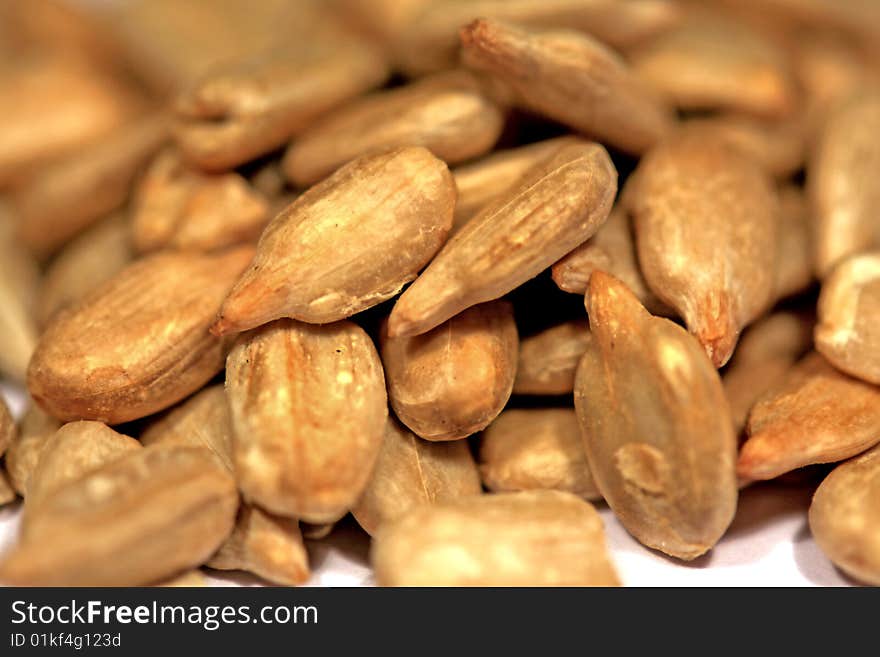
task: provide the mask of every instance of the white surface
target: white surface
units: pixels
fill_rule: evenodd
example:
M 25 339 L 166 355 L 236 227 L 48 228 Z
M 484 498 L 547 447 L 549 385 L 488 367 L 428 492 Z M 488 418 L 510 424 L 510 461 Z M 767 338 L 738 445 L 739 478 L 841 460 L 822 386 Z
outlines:
M 625 586 L 844 586 L 853 584 L 827 560 L 813 541 L 807 522 L 807 512 L 814 485 L 788 485 L 769 483 L 742 490 L 735 520 L 718 545 L 707 555 L 687 564 L 663 556 L 642 546 L 628 534 L 605 505 L 598 505 L 605 524 L 613 559 Z M 374 583 L 368 563 L 369 540 L 352 519 L 347 517 L 325 540 L 307 542 L 313 574 L 308 586 L 367 586 Z M 0 508 L 0 553 L 9 548 L 15 540 L 20 512 L 20 503 Z M 212 584 L 223 586 L 260 586 L 263 581 L 244 573 L 224 573 L 208 570 Z M 0 385 L 14 412 L 19 413 L 22 408 L 22 397 L 7 386 Z

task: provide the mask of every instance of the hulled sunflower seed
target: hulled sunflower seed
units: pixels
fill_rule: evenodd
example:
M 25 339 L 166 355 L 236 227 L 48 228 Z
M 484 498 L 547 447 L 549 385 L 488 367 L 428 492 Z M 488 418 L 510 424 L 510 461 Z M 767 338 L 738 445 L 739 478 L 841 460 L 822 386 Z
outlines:
M 436 505 L 418 507 L 396 521 L 384 525 L 374 538 L 371 557 L 379 586 L 618 586 L 619 579 L 609 558 L 602 520 L 591 504 L 571 494 L 554 491 L 527 491 L 482 496 Z
M 575 386 L 575 402 L 588 459 L 597 487 L 622 524 L 643 544 L 684 560 L 694 559 L 712 548 L 731 523 L 737 504 L 736 440 L 719 376 L 694 337 L 668 320 L 651 316 L 623 284 L 600 271 L 591 277 L 587 306 L 594 340 L 579 364 Z
M 450 165 L 482 155 L 491 149 L 500 135 L 504 120 L 502 110 L 482 92 L 478 81 L 468 72 L 454 71 L 418 81 L 406 86 L 378 92 L 331 113 L 294 141 L 284 157 L 283 168 L 289 180 L 301 188 L 315 183 L 353 159 L 392 148 L 423 146 Z
M 387 415 L 387 399 L 381 362 L 370 337 L 351 321 L 319 326 L 281 319 L 242 336 L 228 356 L 226 384 L 234 427 L 233 454 L 238 483 L 245 499 L 276 514 L 320 524 L 340 519 L 356 502 L 366 486 L 382 443 Z
M 5 457 L 5 467 L 10 483 L 15 491 L 22 497 L 26 497 L 27 483 L 38 461 L 42 448 L 47 440 L 60 428 L 61 422 L 49 415 L 32 401 L 21 420 L 17 433 L 9 445 Z
M 553 280 L 561 290 L 580 295 L 587 293 L 589 279 L 593 271 L 600 270 L 612 275 L 628 286 L 646 308 L 654 314 L 671 315 L 675 312 L 658 299 L 646 284 L 637 259 L 636 248 L 630 220 L 625 210 L 620 205 L 616 205 L 609 215 L 607 220 L 592 237 L 553 265 L 552 270 Z
M 99 422 L 81 421 L 66 424 L 44 442 L 36 464 L 28 480 L 26 500 L 21 533 L 26 538 L 34 517 L 40 514 L 40 507 L 54 492 L 134 450 L 143 448 L 134 438 L 119 433 Z
M 423 148 L 415 147 L 359 158 L 308 191 L 274 219 L 260 238 L 254 263 L 239 280 L 223 304 L 219 318 L 212 330 L 219 334 L 245 330 L 284 317 L 322 324 L 346 318 L 394 296 L 406 282 L 411 281 L 443 244 L 452 225 L 455 192 L 453 180 L 445 164 Z
M 841 461 L 865 450 L 880 441 L 880 388 L 850 377 L 832 367 L 821 354 L 813 352 L 805 357 L 772 389 L 753 407 L 748 420 L 748 438 L 740 451 L 737 469 L 740 476 L 746 479 L 771 479 L 789 471 L 811 464 Z
M 156 158 L 140 181 L 134 193 L 132 213 L 132 243 L 139 252 L 147 252 L 163 248 L 171 248 L 210 251 L 230 246 L 237 243 L 255 241 L 269 220 L 270 205 L 269 200 L 253 189 L 241 175 L 234 173 L 209 175 L 187 168 L 176 151 L 167 150 Z
M 581 320 L 571 320 L 546 329 L 537 334 L 524 339 L 520 343 L 518 362 L 513 390 L 514 394 L 553 395 L 567 394 L 573 392 L 575 372 L 581 357 L 592 339 L 587 321 Z
M 816 490 L 809 511 L 809 523 L 813 536 L 820 548 L 834 564 L 853 577 L 868 584 L 880 585 L 880 506 L 877 502 L 880 497 L 880 446 L 875 448 L 836 467 Z
M 430 440 L 453 440 L 463 438 L 482 429 L 497 416 L 509 399 L 516 374 L 518 339 L 512 305 L 504 300 L 471 307 L 428 332 L 417 336 L 394 338 L 389 336 L 387 322 L 383 327 L 380 345 L 387 380 L 389 401 L 398 418 L 420 437 Z
M 468 67 L 488 73 L 510 86 L 518 104 L 562 123 L 588 136 L 630 153 L 639 154 L 651 147 L 673 127 L 671 112 L 629 70 L 621 58 L 602 44 L 586 35 L 571 31 L 532 32 L 504 23 L 480 19 L 462 28 L 463 60 Z
M 482 493 L 479 473 L 465 441 L 431 442 L 420 439 L 393 418 L 389 418 L 383 443 L 370 480 L 360 499 L 352 509 L 352 514 L 364 530 L 373 535 L 384 524 L 398 519 L 417 506 L 437 504 Z
M 703 346 L 713 363 L 719 368 L 729 359 L 741 330 L 768 307 L 773 292 L 778 229 L 779 205 L 777 195 L 768 178 L 752 161 L 722 142 L 712 141 L 684 132 L 650 152 L 641 160 L 632 183 L 628 183 L 624 200 L 633 215 L 640 263 L 646 281 L 657 296 L 676 310 Z
M 231 532 L 238 504 L 234 479 L 203 450 L 176 446 L 154 446 L 137 450 L 57 490 L 41 503 L 39 513 L 32 518 L 27 535 L 0 564 L 0 581 L 11 585 L 51 586 L 129 586 L 149 584 L 198 565 L 207 560 Z
M 515 186 L 485 207 L 452 238 L 396 303 L 389 318 L 388 333 L 391 337 L 414 335 L 430 330 L 468 307 L 498 298 L 535 276 L 594 234 L 607 218 L 617 187 L 617 173 L 605 149 L 595 143 L 576 140 L 563 146 L 546 160 L 529 170 Z
M 207 332 L 225 295 L 254 254 L 249 245 L 212 256 L 180 252 L 164 252 L 136 261 L 58 317 L 48 327 L 37 346 L 28 371 L 28 387 L 34 399 L 45 409 L 62 420 L 91 419 L 113 424 L 136 419 L 164 409 L 197 390 L 222 369 L 226 351 L 225 342 Z
M 483 432 L 480 439 L 479 457 L 481 478 L 489 490 L 500 492 L 527 490 L 555 490 L 569 492 L 589 500 L 601 499 L 588 464 L 576 413 L 570 408 L 548 409 L 510 409 L 503 412 Z
M 815 220 L 815 263 L 817 273 L 821 279 L 844 257 L 880 244 L 880 225 L 876 218 L 876 209 L 880 203 L 880 189 L 873 181 L 875 173 L 880 165 L 880 90 L 861 89 L 840 102 L 828 117 L 814 147 L 807 171 L 807 184 Z

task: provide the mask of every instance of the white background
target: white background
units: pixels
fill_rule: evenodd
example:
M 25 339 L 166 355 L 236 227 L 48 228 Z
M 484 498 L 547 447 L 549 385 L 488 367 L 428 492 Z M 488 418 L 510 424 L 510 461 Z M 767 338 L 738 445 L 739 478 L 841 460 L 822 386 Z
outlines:
M 708 554 L 688 564 L 661 555 L 642 546 L 627 533 L 604 504 L 597 506 L 604 520 L 613 559 L 625 586 L 845 586 L 853 583 L 827 560 L 813 541 L 807 522 L 807 511 L 815 484 L 788 485 L 768 482 L 742 490 L 735 520 L 719 544 Z M 369 539 L 349 516 L 324 540 L 307 542 L 313 575 L 308 585 L 323 586 L 362 586 L 374 584 L 369 565 Z M 0 507 L 0 553 L 9 548 L 15 540 L 21 504 Z M 247 574 L 207 571 L 212 585 L 261 585 L 262 581 Z M 15 414 L 21 413 L 23 396 L 8 386 L 0 385 L 0 389 Z

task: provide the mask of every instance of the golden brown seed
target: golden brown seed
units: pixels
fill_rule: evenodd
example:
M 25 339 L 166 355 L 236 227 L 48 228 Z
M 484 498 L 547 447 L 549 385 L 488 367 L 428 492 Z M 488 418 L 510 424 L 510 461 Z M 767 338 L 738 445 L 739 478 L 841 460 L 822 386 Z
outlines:
M 420 439 L 393 418 L 389 418 L 382 447 L 369 483 L 360 499 L 352 509 L 352 514 L 364 530 L 373 535 L 384 524 L 398 519 L 417 506 L 437 504 L 482 493 L 479 473 L 465 441 L 443 442 L 431 442 Z
M 133 0 L 129 2 L 108 4 L 103 7 L 105 20 L 121 50 L 125 63 L 158 92 L 166 95 L 177 91 L 218 67 L 269 51 L 281 38 L 295 42 L 313 34 L 322 16 L 317 16 L 310 2 L 297 2 L 293 12 L 289 0 L 220 0 L 208 4 L 189 0 Z
M 745 332 L 722 378 L 726 397 L 730 406 L 735 434 L 740 435 L 745 427 L 750 410 L 762 396 L 782 379 L 800 357 L 812 346 L 813 318 L 789 312 L 778 312 L 758 321 Z
M 57 491 L 66 485 L 124 456 L 133 450 L 143 448 L 136 439 L 116 432 L 102 423 L 86 421 L 65 424 L 54 434 L 45 441 L 36 464 L 27 482 L 27 498 L 24 510 L 22 536 L 26 537 L 35 516 L 40 515 L 40 506 Z
M 528 491 L 487 495 L 417 508 L 398 520 L 383 526 L 374 538 L 371 558 L 379 586 L 617 586 L 620 582 L 608 555 L 602 520 L 591 504 L 573 495 L 556 491 Z
M 880 389 L 846 375 L 832 367 L 821 354 L 812 352 L 795 365 L 778 385 L 772 389 L 753 407 L 748 420 L 748 438 L 740 452 L 737 468 L 740 477 L 756 480 L 771 479 L 789 471 L 811 464 L 841 461 L 865 450 L 880 441 Z
M 309 575 L 307 559 L 297 521 L 278 517 L 246 503 L 241 503 L 233 532 L 207 564 L 211 568 L 226 570 L 246 570 L 275 583 L 291 585 L 302 583 Z M 233 475 L 233 426 L 228 400 L 223 385 L 215 385 L 204 389 L 148 426 L 141 436 L 141 442 L 146 446 L 158 444 L 200 447 L 207 451 Z
M 785 54 L 773 43 L 745 25 L 724 17 L 702 17 L 686 21 L 661 35 L 631 55 L 633 71 L 644 81 L 680 108 L 690 110 L 715 109 L 741 111 L 769 118 L 785 117 L 795 109 L 798 101 L 796 88 Z
M 598 270 L 591 278 L 587 306 L 594 341 L 579 364 L 575 386 L 575 402 L 588 459 L 597 486 L 621 523 L 643 544 L 684 560 L 694 559 L 712 548 L 731 523 L 737 504 L 736 441 L 719 376 L 695 339 L 669 320 L 651 317 L 622 283 Z
M 29 359 L 36 345 L 38 335 L 33 316 L 33 311 L 40 280 L 40 273 L 36 262 L 14 235 L 14 220 L 6 205 L 0 205 L 0 375 L 16 381 L 23 381 Z
M 54 586 L 130 586 L 148 584 L 196 566 L 207 560 L 231 532 L 238 504 L 235 480 L 202 449 L 172 446 L 154 446 L 135 451 L 60 489 L 44 500 L 29 526 L 28 534 L 0 565 L 0 581 L 13 585 Z
M 222 570 L 247 570 L 272 583 L 290 586 L 304 583 L 310 576 L 308 558 L 297 520 L 272 515 L 254 506 L 242 505 L 232 534 L 218 551 L 206 564 L 210 568 Z
M 16 196 L 15 201 L 20 214 L 19 233 L 24 243 L 36 254 L 43 257 L 51 254 L 97 220 L 122 206 L 128 197 L 136 175 L 141 168 L 160 147 L 166 136 L 166 120 L 162 115 L 152 115 L 117 131 L 110 136 L 53 164 L 44 170 Z
M 23 58 L 19 66 L 5 69 L 0 85 L 0 106 L 4 107 L 3 121 L 0 125 L 0 188 L 23 183 L 37 170 L 48 163 L 107 136 L 131 119 L 141 102 L 131 90 L 112 77 L 69 57 L 42 57 Z
M 837 368 L 857 378 L 880 385 L 880 250 L 849 257 L 834 268 L 823 283 L 818 305 L 818 321 L 815 334 L 816 349 L 821 353 Z
M 369 335 L 350 321 L 318 326 L 281 319 L 242 336 L 228 356 L 226 385 L 234 426 L 234 462 L 239 485 L 246 500 L 277 514 L 322 524 L 340 519 L 355 503 L 365 488 L 382 443 L 387 415 L 387 399 L 381 362 Z
M 134 197 L 132 213 L 132 234 L 134 247 L 141 253 L 167 247 L 205 251 L 219 249 L 243 242 L 255 241 L 270 218 L 269 200 L 252 188 L 242 176 L 236 173 L 209 175 L 187 168 L 176 151 L 167 150 L 156 158 L 138 184 Z
M 586 320 L 573 320 L 553 326 L 525 339 L 520 342 L 518 362 L 513 390 L 515 394 L 558 395 L 572 393 L 574 384 L 574 377 L 578 362 L 592 339 Z
M 42 336 L 28 369 L 28 388 L 38 404 L 61 420 L 92 419 L 114 424 L 135 419 L 163 410 L 200 388 L 223 367 L 226 352 L 224 342 L 207 332 L 225 294 L 253 256 L 253 247 L 241 247 L 215 256 L 170 251 L 138 260 L 54 320 Z
M 17 439 L 17 429 L 14 421 L 4 399 L 0 395 L 0 457 L 4 454 L 9 446 Z
M 174 129 L 176 141 L 185 159 L 194 165 L 209 171 L 227 170 L 274 150 L 305 129 L 329 110 L 343 102 L 383 83 L 388 76 L 389 69 L 382 55 L 373 45 L 351 33 L 334 29 L 305 40 L 285 38 L 282 48 L 226 67 L 204 77 L 176 99 L 175 107 L 177 121 Z
M 815 119 L 820 119 L 833 104 L 869 82 L 872 74 L 876 76 L 876 71 L 871 71 L 864 56 L 856 43 L 846 35 L 824 29 L 815 29 L 792 42 L 793 52 L 791 58 L 797 78 L 807 97 L 808 110 L 816 114 Z
M 851 576 L 868 584 L 880 585 L 880 493 L 880 446 L 875 448 L 836 467 L 821 484 L 815 493 L 809 512 L 809 522 L 813 536 L 820 548 L 834 564 Z
M 246 330 L 285 316 L 315 324 L 341 320 L 393 297 L 441 248 L 451 227 L 455 197 L 454 183 L 446 165 L 424 149 L 415 146 L 357 159 L 308 191 L 271 221 L 260 240 L 255 260 L 224 301 L 214 332 L 221 334 Z
M 478 82 L 472 75 L 463 71 L 454 71 L 427 78 L 405 86 L 383 91 L 354 102 L 330 114 L 301 135 L 289 148 L 283 160 L 284 173 L 297 186 L 304 187 L 321 180 L 340 166 L 358 157 L 389 149 L 410 146 L 423 146 L 449 165 L 485 154 L 494 145 L 502 130 L 504 119 L 501 109 L 482 93 Z
M 127 217 L 122 213 L 116 213 L 99 222 L 66 245 L 51 263 L 47 269 L 40 288 L 36 310 L 37 321 L 42 327 L 46 327 L 55 314 L 79 301 L 90 292 L 117 274 L 131 262 L 133 256 L 130 240 L 130 233 Z
M 511 25 L 480 19 L 462 28 L 463 60 L 468 67 L 489 73 L 511 87 L 520 105 L 570 127 L 577 131 L 632 154 L 640 154 L 652 146 L 673 127 L 671 112 L 633 75 L 619 56 L 591 37 L 572 31 L 530 32 Z
M 424 8 L 421 12 L 411 11 L 409 19 L 397 32 L 399 36 L 393 47 L 397 62 L 408 74 L 412 75 L 449 68 L 457 62 L 459 28 L 478 18 L 496 19 L 530 27 L 555 27 L 564 26 L 593 35 L 596 39 L 613 47 L 625 47 L 630 46 L 666 29 L 678 20 L 680 12 L 676 5 L 666 0 L 629 0 L 623 3 L 616 0 L 544 0 L 537 2 L 530 0 L 441 0 L 423 4 Z
M 32 401 L 21 420 L 17 434 L 9 445 L 5 458 L 5 468 L 11 485 L 18 494 L 24 497 L 26 493 L 27 483 L 36 465 L 45 442 L 60 428 L 61 423 L 46 413 Z
M 738 149 L 755 161 L 762 165 L 769 174 L 780 179 L 786 179 L 802 167 L 805 160 L 808 133 L 804 118 L 800 117 L 784 121 L 768 121 L 745 114 L 729 113 L 706 118 L 689 119 L 684 125 L 684 130 L 697 131 L 710 139 L 718 139 Z
M 141 443 L 146 446 L 157 444 L 171 444 L 184 446 L 203 447 L 210 451 L 220 463 L 230 471 L 234 472 L 232 457 L 233 432 L 229 406 L 224 386 L 219 384 L 204 389 L 150 424 L 140 436 Z
M 572 408 L 553 409 L 512 409 L 504 411 L 481 435 L 479 453 L 480 471 L 483 481 L 489 490 L 499 492 L 526 490 L 555 490 L 569 492 L 589 500 L 602 499 L 593 479 L 586 456 L 576 413 Z
M 456 190 L 447 166 L 423 148 L 404 148 L 355 160 L 301 196 L 270 223 L 257 246 L 257 256 L 224 301 L 218 320 L 212 329 L 218 335 L 246 330 L 284 316 L 308 322 L 327 323 L 348 317 L 393 297 L 407 281 L 411 281 L 442 245 L 451 227 Z
M 452 171 L 458 194 L 455 210 L 455 223 L 452 231 L 457 231 L 480 210 L 490 202 L 512 187 L 528 170 L 548 157 L 563 145 L 571 141 L 572 137 L 562 137 L 541 141 L 517 148 L 502 150 L 481 159 L 474 163 L 457 167 Z
M 685 132 L 658 147 L 643 158 L 636 171 L 631 190 L 627 184 L 626 208 L 633 214 L 640 264 L 646 281 L 657 296 L 675 309 L 704 347 L 712 362 L 719 368 L 729 359 L 741 330 L 767 308 L 772 297 L 775 273 L 779 209 L 778 197 L 769 179 L 752 161 L 722 142 L 713 141 Z
M 190 570 L 178 575 L 171 577 L 173 578 L 163 580 L 157 583 L 152 584 L 153 587 L 184 587 L 188 588 L 197 587 L 204 587 L 208 585 L 204 575 L 201 570 Z
M 484 428 L 498 415 L 510 397 L 516 373 L 518 338 L 512 305 L 504 300 L 471 307 L 428 332 L 417 336 L 396 338 L 389 337 L 387 322 L 383 327 L 380 342 L 390 404 L 401 421 L 419 436 L 428 440 L 454 440 L 463 438 Z
M 880 163 L 880 91 L 860 90 L 842 102 L 830 113 L 822 131 L 818 136 L 808 167 L 807 180 L 812 208 L 815 218 L 815 261 L 817 274 L 822 278 L 844 257 L 880 244 L 880 225 L 876 218 L 876 210 L 880 203 L 880 190 L 874 179 Z
M 396 303 L 389 320 L 388 334 L 393 337 L 416 335 L 430 330 L 468 307 L 498 298 L 535 276 L 594 234 L 608 216 L 617 188 L 617 173 L 605 149 L 595 143 L 576 140 L 565 145 L 547 159 L 529 170 L 515 186 L 485 207 L 452 238 Z
M 804 194 L 800 188 L 793 185 L 787 185 L 779 190 L 780 210 L 779 216 L 778 245 L 774 299 L 782 299 L 803 292 L 814 282 L 813 247 L 813 220 Z
M 619 205 L 615 205 L 607 220 L 592 237 L 553 265 L 552 276 L 558 287 L 564 291 L 582 295 L 587 292 L 589 279 L 593 271 L 600 270 L 612 275 L 628 286 L 646 308 L 654 314 L 673 315 L 674 311 L 656 297 L 645 281 L 637 259 L 636 248 L 630 220 L 625 210 Z

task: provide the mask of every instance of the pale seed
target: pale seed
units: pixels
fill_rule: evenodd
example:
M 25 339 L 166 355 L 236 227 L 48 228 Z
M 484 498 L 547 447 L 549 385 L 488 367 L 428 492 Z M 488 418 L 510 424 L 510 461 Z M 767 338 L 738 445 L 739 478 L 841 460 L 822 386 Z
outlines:
M 836 266 L 823 282 L 818 304 L 818 321 L 815 334 L 816 349 L 821 353 L 837 368 L 855 377 L 874 384 L 880 384 L 880 251 L 873 251 L 850 257 Z
M 202 449 L 171 446 L 154 446 L 134 451 L 94 472 L 59 489 L 42 502 L 39 513 L 32 518 L 27 535 L 0 565 L 0 581 L 13 585 L 51 586 L 132 586 L 149 584 L 205 562 L 231 533 L 238 504 L 234 479 Z
M 634 237 L 630 220 L 625 210 L 619 205 L 615 205 L 604 224 L 599 228 L 595 235 L 553 265 L 552 276 L 555 283 L 563 291 L 582 295 L 587 292 L 589 279 L 594 271 L 600 270 L 610 274 L 625 284 L 652 314 L 673 315 L 674 311 L 656 297 L 645 281 L 638 262 Z
M 61 422 L 49 415 L 32 401 L 21 419 L 18 431 L 9 445 L 5 457 L 5 469 L 10 483 L 16 492 L 23 497 L 26 497 L 27 484 L 32 472 L 36 466 L 42 449 L 45 443 L 61 426 Z
M 728 113 L 711 117 L 691 119 L 684 123 L 684 129 L 706 135 L 710 139 L 722 141 L 740 150 L 749 157 L 763 166 L 769 174 L 779 179 L 787 179 L 804 165 L 806 155 L 808 131 L 804 117 L 782 121 L 769 121 L 741 113 Z
M 798 99 L 794 81 L 785 53 L 772 42 L 743 24 L 722 16 L 692 18 L 670 29 L 630 55 L 632 66 L 637 76 L 678 107 L 687 110 L 735 110 L 770 118 L 786 117 L 795 109 Z
M 588 459 L 597 487 L 622 524 L 642 543 L 679 559 L 692 560 L 712 548 L 732 521 L 737 504 L 736 440 L 719 376 L 696 340 L 682 328 L 666 319 L 652 317 L 622 283 L 598 270 L 591 278 L 587 304 L 593 341 L 580 362 L 575 383 L 575 402 Z
M 133 260 L 128 221 L 124 214 L 117 213 L 99 222 L 66 245 L 52 261 L 46 271 L 40 288 L 36 310 L 37 321 L 44 328 L 55 314 L 79 301 L 90 292 L 117 274 Z
M 251 187 L 241 175 L 233 173 L 211 175 L 201 173 L 186 166 L 176 151 L 166 150 L 154 160 L 134 191 L 132 214 L 132 238 L 135 248 L 140 252 L 147 252 L 166 247 L 204 251 L 211 251 L 243 242 L 255 241 L 269 220 L 270 205 L 268 199 Z
M 712 362 L 719 368 L 729 359 L 741 330 L 768 307 L 773 293 L 778 230 L 779 206 L 777 195 L 768 177 L 747 157 L 723 143 L 685 132 L 648 153 L 641 161 L 623 199 L 633 216 L 640 264 L 646 281 L 657 296 L 675 309 L 704 347 Z
M 431 442 L 420 439 L 393 418 L 389 418 L 382 447 L 369 483 L 352 511 L 353 516 L 367 533 L 374 535 L 380 526 L 398 519 L 417 506 L 437 504 L 482 493 L 479 473 L 465 441 Z
M 253 247 L 243 247 L 217 255 L 167 252 L 138 260 L 57 317 L 44 332 L 28 368 L 28 386 L 32 396 L 43 408 L 62 420 L 92 419 L 114 424 L 138 418 L 163 410 L 200 388 L 223 367 L 226 352 L 224 342 L 207 332 L 223 298 L 252 257 Z
M 836 467 L 821 484 L 815 493 L 809 512 L 809 524 L 815 541 L 834 564 L 856 579 L 875 586 L 880 585 L 880 493 L 880 446 L 875 448 Z
M 452 170 L 458 194 L 455 209 L 453 232 L 457 231 L 479 211 L 490 202 L 512 187 L 528 170 L 548 157 L 563 145 L 572 140 L 569 136 L 541 141 L 521 147 L 503 150 L 487 156 L 471 164 L 462 165 Z
M 175 100 L 176 122 L 174 128 L 176 142 L 186 160 L 197 167 L 210 171 L 228 170 L 277 149 L 337 105 L 383 83 L 389 75 L 388 66 L 379 50 L 367 41 L 337 25 L 323 25 L 303 39 L 288 33 L 273 51 L 235 63 L 203 77 Z
M 421 80 L 405 86 L 379 92 L 356 101 L 330 114 L 294 141 L 284 157 L 283 168 L 289 180 L 301 188 L 313 184 L 355 158 L 393 148 L 423 146 L 450 165 L 482 155 L 491 150 L 500 135 L 504 121 L 502 110 L 483 93 L 477 80 L 465 71 L 452 71 Z
M 876 172 L 880 166 L 880 92 L 860 90 L 840 103 L 829 115 L 815 145 L 807 168 L 807 181 L 815 224 L 815 262 L 817 274 L 822 279 L 843 257 L 880 245 L 880 225 L 875 215 L 880 202 L 880 188 L 875 183 Z
M 223 303 L 219 318 L 212 330 L 219 334 L 250 329 L 283 316 L 310 322 L 325 323 L 343 319 L 393 297 L 429 261 L 445 241 L 452 224 L 455 195 L 454 183 L 446 165 L 421 147 L 400 149 L 355 160 L 298 198 L 269 224 L 258 244 L 256 258 Z
M 238 482 L 245 499 L 279 515 L 320 523 L 338 520 L 353 506 L 363 491 L 381 447 L 387 415 L 387 399 L 381 362 L 369 335 L 349 321 L 317 326 L 281 319 L 242 336 L 232 350 L 227 361 L 226 385 L 234 425 L 234 461 Z
M 528 491 L 487 495 L 434 505 L 418 507 L 399 519 L 380 528 L 373 541 L 371 558 L 379 586 L 617 586 L 620 582 L 609 557 L 602 520 L 591 504 L 573 495 L 556 491 Z
M 748 438 L 741 449 L 737 468 L 740 476 L 747 479 L 771 479 L 789 471 L 811 464 L 838 462 L 861 452 L 880 441 L 880 389 L 848 376 L 832 367 L 821 354 L 812 352 L 795 365 L 778 385 L 772 389 L 753 407 L 748 420 Z
M 790 312 L 780 311 L 760 320 L 747 329 L 722 377 L 725 394 L 730 406 L 735 434 L 740 435 L 745 427 L 749 413 L 756 402 L 785 376 L 795 363 L 812 345 L 813 322 L 812 318 Z
M 210 568 L 222 570 L 245 570 L 253 573 L 272 583 L 290 586 L 304 583 L 309 577 L 308 557 L 297 520 L 272 515 L 256 507 L 246 504 L 241 506 L 233 533 L 206 564 Z
M 551 395 L 569 394 L 573 391 L 575 372 L 581 357 L 592 339 L 586 320 L 573 320 L 553 326 L 520 341 L 518 362 L 513 390 L 514 394 Z
M 471 68 L 489 73 L 509 86 L 513 91 L 519 105 L 566 125 L 579 132 L 632 154 L 640 154 L 652 146 L 673 127 L 672 113 L 654 94 L 633 75 L 620 56 L 589 36 L 571 31 L 530 32 L 512 25 L 480 19 L 462 28 L 463 62 Z
M 552 409 L 512 409 L 504 411 L 483 432 L 480 439 L 479 460 L 482 479 L 489 490 L 499 492 L 527 490 L 555 490 L 569 492 L 589 500 L 599 500 L 601 496 L 593 479 L 586 456 L 576 413 L 570 408 Z
M 787 185 L 779 190 L 780 205 L 775 288 L 773 297 L 778 300 L 804 292 L 814 282 L 813 243 L 813 219 L 804 194 L 801 189 L 793 185 Z
M 121 207 L 127 200 L 136 176 L 141 168 L 160 147 L 166 138 L 167 128 L 165 116 L 155 115 L 144 118 L 115 132 L 107 138 L 69 155 L 45 168 L 17 194 L 14 200 L 20 214 L 19 233 L 24 244 L 39 256 L 44 257 L 53 253 L 71 239 L 105 215 Z
M 144 447 L 156 444 L 168 444 L 206 448 L 229 472 L 234 472 L 232 457 L 233 432 L 229 406 L 224 386 L 219 384 L 205 388 L 148 425 L 139 438 Z
M 415 335 L 432 329 L 468 307 L 498 298 L 537 275 L 594 234 L 607 218 L 617 189 L 617 173 L 605 149 L 592 142 L 574 140 L 528 171 L 512 188 L 485 207 L 452 238 L 396 303 L 389 318 L 388 334 L 393 337 Z
M 33 310 L 40 280 L 40 274 L 37 265 L 13 234 L 14 218 L 5 205 L 0 205 L 0 374 L 16 381 L 23 381 L 29 359 L 36 345 L 38 335 L 33 316 Z
M 40 512 L 40 506 L 58 490 L 70 483 L 124 456 L 133 450 L 142 448 L 141 444 L 135 439 L 119 433 L 99 422 L 84 421 L 65 424 L 43 444 L 36 464 L 27 482 L 27 497 L 24 509 L 22 536 L 26 538 L 31 522 Z
M 410 11 L 409 18 L 397 32 L 399 38 L 392 42 L 396 62 L 410 75 L 445 69 L 456 64 L 458 52 L 458 29 L 479 17 L 507 21 L 529 27 L 557 27 L 561 25 L 593 35 L 596 39 L 613 47 L 628 47 L 663 31 L 678 20 L 681 11 L 674 3 L 667 0 L 629 0 L 625 2 L 613 0 L 503 0 L 437 0 L 423 4 L 422 12 Z
M 385 370 L 390 404 L 401 421 L 419 436 L 428 440 L 454 440 L 463 438 L 484 428 L 497 416 L 509 399 L 516 374 L 518 339 L 512 305 L 504 300 L 471 307 L 428 332 L 417 336 L 394 338 L 388 336 L 388 324 L 384 324 L 380 340 L 382 359 Z

